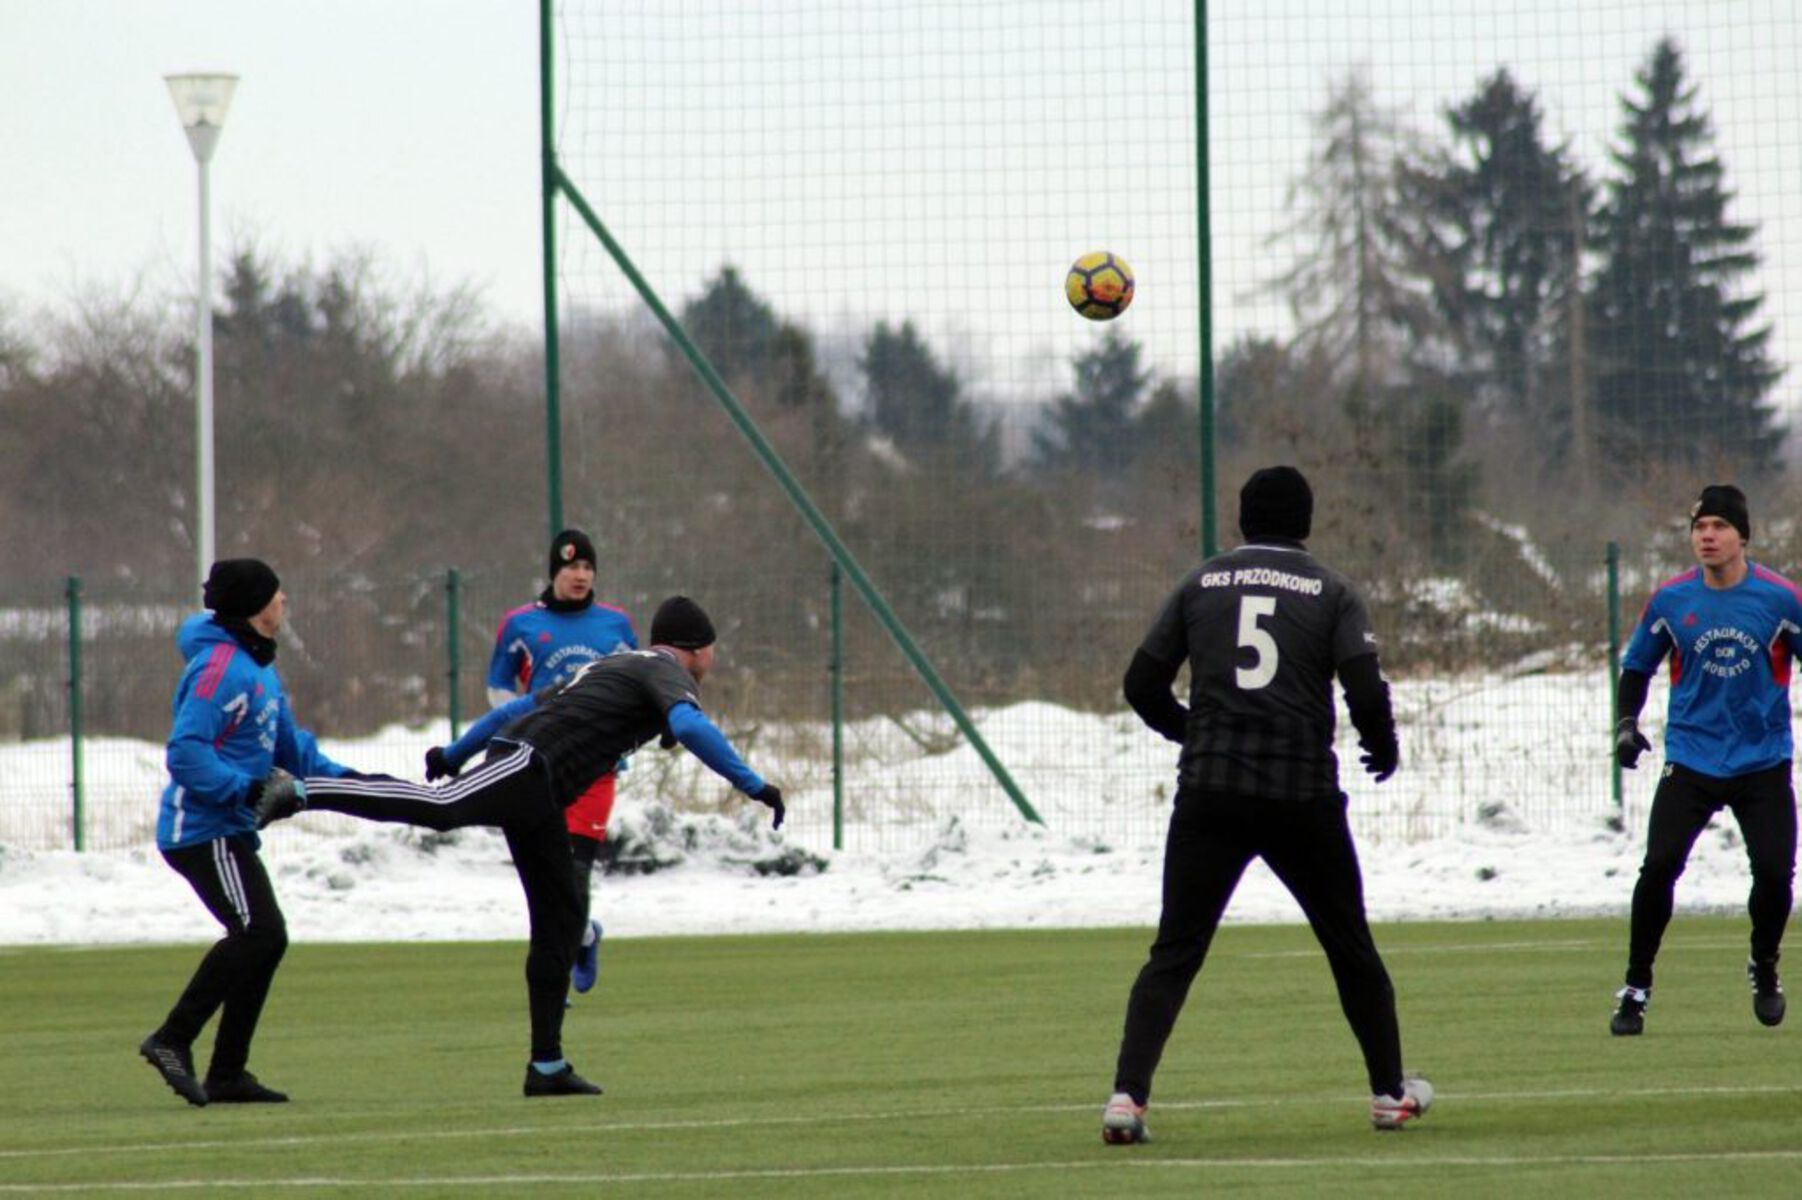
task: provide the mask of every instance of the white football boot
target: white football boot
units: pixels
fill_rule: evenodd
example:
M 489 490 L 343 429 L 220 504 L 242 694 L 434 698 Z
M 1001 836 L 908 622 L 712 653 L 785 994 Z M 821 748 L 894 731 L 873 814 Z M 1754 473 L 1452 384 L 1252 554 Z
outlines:
M 1149 1142 L 1151 1138 L 1144 1120 L 1146 1106 L 1135 1103 L 1130 1095 L 1123 1093 L 1114 1093 L 1104 1107 L 1102 1119 L 1102 1140 L 1109 1145 L 1125 1145 Z
M 1398 1099 L 1382 1094 L 1373 1095 L 1371 1099 L 1371 1121 L 1376 1130 L 1397 1130 L 1425 1115 L 1433 1103 L 1434 1093 L 1432 1085 L 1424 1078 L 1410 1077 L 1403 1080 L 1403 1095 Z

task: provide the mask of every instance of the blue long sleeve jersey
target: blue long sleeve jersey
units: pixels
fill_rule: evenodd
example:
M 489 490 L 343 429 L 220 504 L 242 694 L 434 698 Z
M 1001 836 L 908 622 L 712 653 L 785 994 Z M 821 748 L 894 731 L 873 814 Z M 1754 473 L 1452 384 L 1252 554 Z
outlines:
M 596 602 L 578 611 L 556 611 L 542 598 L 508 612 L 499 626 L 486 680 L 490 700 L 505 703 L 508 695 L 538 691 L 570 677 L 582 666 L 611 654 L 639 647 L 629 616 L 619 608 Z
M 699 707 L 682 701 L 671 707 L 667 715 L 668 731 L 708 767 L 746 795 L 754 795 L 765 787 L 765 780 L 744 762 L 720 730 Z M 460 738 L 444 749 L 448 764 L 458 770 L 512 722 L 537 709 L 540 693 L 531 693 L 494 708 L 469 727 Z
M 1751 563 L 1745 579 L 1732 588 L 1708 588 L 1699 566 L 1659 585 L 1647 603 L 1621 662 L 1624 670 L 1651 675 L 1668 655 L 1670 684 L 1665 749 L 1667 760 L 1712 777 L 1733 777 L 1791 762 L 1793 751 L 1789 690 L 1793 659 L 1802 649 L 1802 595 L 1794 584 L 1770 569 Z
M 275 664 L 261 665 L 205 612 L 187 618 L 175 639 L 186 665 L 173 697 L 173 721 L 164 756 L 170 779 L 161 796 L 156 833 L 158 847 L 169 850 L 235 835 L 256 836 L 256 821 L 245 801 L 252 785 L 277 765 L 297 776 L 343 776 L 352 772 L 320 752 L 313 734 L 296 726 Z

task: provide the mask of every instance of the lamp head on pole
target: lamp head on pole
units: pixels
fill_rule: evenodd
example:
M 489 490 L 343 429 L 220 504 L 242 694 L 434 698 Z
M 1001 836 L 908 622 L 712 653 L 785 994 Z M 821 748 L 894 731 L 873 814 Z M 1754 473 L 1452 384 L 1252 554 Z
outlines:
M 238 81 L 238 75 L 223 73 L 192 73 L 166 76 L 166 82 L 197 162 L 204 164 L 210 160 L 218 139 Z

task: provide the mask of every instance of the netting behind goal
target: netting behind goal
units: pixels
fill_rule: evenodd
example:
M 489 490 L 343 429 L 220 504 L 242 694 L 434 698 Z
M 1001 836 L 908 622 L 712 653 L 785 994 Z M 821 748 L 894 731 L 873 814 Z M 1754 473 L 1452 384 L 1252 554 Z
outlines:
M 1313 547 L 1367 590 L 1398 682 L 1411 784 L 1356 796 L 1364 832 L 1411 838 L 1514 815 L 1542 826 L 1597 824 L 1614 811 L 1607 755 L 1607 542 L 1624 544 L 1623 609 L 1687 560 L 1681 513 L 1701 483 L 1734 478 L 1753 491 L 1760 561 L 1793 570 L 1784 436 L 1795 385 L 1785 376 L 1802 310 L 1796 8 L 1786 3 L 1689 4 L 1527 0 L 1475 9 L 1352 0 L 1206 4 L 1209 205 L 1200 205 L 1198 5 L 1184 2 L 922 4 L 908 0 L 707 5 L 570 0 L 554 11 L 557 161 L 816 499 L 1053 825 L 1109 838 L 1157 832 L 1170 791 L 1171 751 L 1122 714 L 1117 681 L 1159 600 L 1201 550 L 1202 224 L 1209 224 L 1220 543 L 1232 545 L 1236 487 L 1251 467 L 1288 460 L 1310 473 L 1320 502 Z M 559 228 L 566 514 L 602 544 L 602 595 L 691 591 L 725 618 L 726 652 L 711 703 L 749 749 L 819 766 L 800 779 L 799 831 L 821 837 L 829 810 L 831 571 L 828 557 L 658 328 L 618 268 L 566 204 Z M 1018 818 L 861 602 L 844 592 L 847 801 L 869 846 L 931 836 L 981 788 L 997 825 Z M 1112 324 L 1078 318 L 1061 290 L 1069 261 L 1097 248 L 1120 254 L 1137 272 L 1134 307 Z M 1498 763 L 1459 731 L 1478 727 L 1514 754 Z

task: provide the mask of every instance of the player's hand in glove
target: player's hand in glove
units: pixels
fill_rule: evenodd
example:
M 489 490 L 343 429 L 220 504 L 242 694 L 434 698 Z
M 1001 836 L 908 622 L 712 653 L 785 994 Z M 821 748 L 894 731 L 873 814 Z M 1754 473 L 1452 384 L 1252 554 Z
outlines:
M 1399 767 L 1399 746 L 1397 740 L 1392 735 L 1376 746 L 1364 745 L 1360 760 L 1365 770 L 1379 783 L 1390 778 Z
M 751 794 L 751 798 L 773 809 L 772 829 L 781 829 L 785 815 L 785 807 L 781 790 L 774 784 L 766 782 L 760 790 Z
M 425 777 L 427 781 L 435 781 L 441 778 L 453 778 L 458 775 L 459 769 L 451 765 L 446 756 L 444 748 L 439 745 L 429 748 L 425 755 Z
M 1636 718 L 1624 717 L 1616 725 L 1614 749 L 1617 762 L 1623 769 L 1636 769 L 1638 760 L 1641 754 L 1651 749 L 1650 742 L 1639 729 Z

